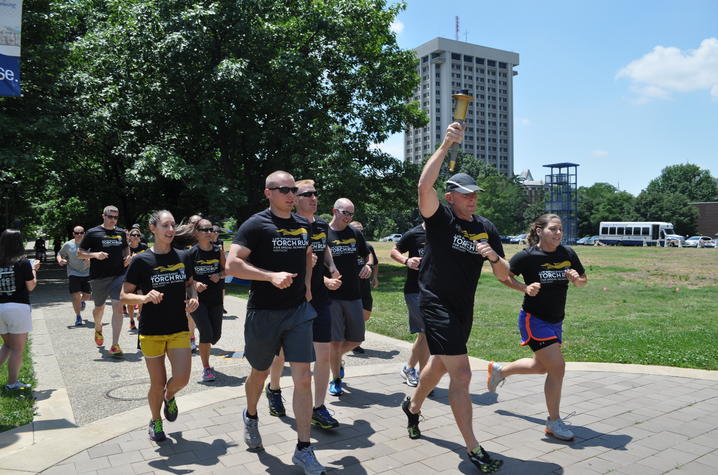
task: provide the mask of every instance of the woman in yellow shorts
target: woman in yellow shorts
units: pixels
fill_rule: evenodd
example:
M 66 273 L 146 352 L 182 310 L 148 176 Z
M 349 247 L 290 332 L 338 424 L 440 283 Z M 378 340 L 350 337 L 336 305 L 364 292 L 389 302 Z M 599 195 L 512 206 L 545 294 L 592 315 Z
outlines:
M 149 426 L 149 437 L 156 442 L 166 440 L 160 412 L 164 401 L 164 416 L 170 422 L 176 420 L 178 413 L 175 394 L 188 383 L 191 369 L 191 348 L 186 313 L 196 311 L 198 302 L 193 280 L 193 269 L 187 252 L 172 247 L 176 226 L 173 216 L 169 211 L 163 210 L 152 214 L 149 220 L 149 227 L 155 238 L 154 245 L 148 250 L 135 256 L 129 266 L 120 296 L 122 303 L 128 305 L 143 304 L 139 324 L 139 340 L 150 378 L 148 400 L 152 417 Z M 165 354 L 171 365 L 171 377 L 167 379 L 165 364 Z

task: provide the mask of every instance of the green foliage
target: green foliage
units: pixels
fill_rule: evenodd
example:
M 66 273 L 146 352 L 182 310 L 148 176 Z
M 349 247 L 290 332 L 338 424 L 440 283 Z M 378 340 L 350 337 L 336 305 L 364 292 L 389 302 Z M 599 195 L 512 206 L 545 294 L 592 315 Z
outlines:
M 7 383 L 7 369 L 4 365 L 0 374 L 0 432 L 8 430 L 28 424 L 32 422 L 35 409 L 34 405 L 35 399 L 31 390 L 8 390 L 4 388 Z M 31 385 L 36 388 L 37 382 L 31 359 L 31 338 L 29 338 L 23 353 L 23 360 L 21 365 L 18 379 L 23 382 Z
M 578 236 L 597 234 L 600 221 L 631 221 L 639 218 L 635 208 L 635 197 L 627 192 L 617 190 L 614 186 L 607 183 L 596 183 L 589 187 L 579 187 L 578 192 L 579 209 L 578 213 L 579 223 Z
M 664 221 L 672 223 L 676 232 L 685 235 L 691 235 L 695 233 L 697 224 L 698 212 L 697 208 L 688 204 L 687 198 L 680 193 L 651 191 L 643 190 L 636 199 L 636 211 L 643 221 Z
M 663 169 L 660 176 L 652 180 L 648 185 L 645 190 L 648 194 L 673 193 L 677 193 L 683 195 L 689 201 L 713 201 L 718 200 L 718 185 L 715 178 L 711 176 L 710 172 L 694 164 L 679 164 L 677 165 L 669 166 Z

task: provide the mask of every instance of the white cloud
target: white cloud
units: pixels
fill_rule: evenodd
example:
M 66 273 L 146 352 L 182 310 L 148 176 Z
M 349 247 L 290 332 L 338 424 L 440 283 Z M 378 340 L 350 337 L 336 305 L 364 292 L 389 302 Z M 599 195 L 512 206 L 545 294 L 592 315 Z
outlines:
M 609 155 L 608 151 L 600 149 L 596 149 L 591 152 L 591 155 L 594 157 L 604 157 Z
M 645 102 L 655 99 L 669 99 L 672 93 L 677 93 L 704 90 L 709 90 L 713 99 L 718 101 L 718 38 L 708 38 L 702 41 L 698 49 L 683 51 L 675 47 L 656 46 L 652 51 L 641 58 L 633 61 L 623 68 L 617 74 L 617 78 L 629 78 L 632 82 L 632 89 L 639 95 L 639 102 Z
M 404 29 L 404 23 L 400 21 L 395 19 L 391 24 L 390 26 L 390 30 L 398 35 L 402 33 Z
M 531 124 L 531 121 L 527 118 L 519 118 L 519 121 L 521 125 L 527 126 Z

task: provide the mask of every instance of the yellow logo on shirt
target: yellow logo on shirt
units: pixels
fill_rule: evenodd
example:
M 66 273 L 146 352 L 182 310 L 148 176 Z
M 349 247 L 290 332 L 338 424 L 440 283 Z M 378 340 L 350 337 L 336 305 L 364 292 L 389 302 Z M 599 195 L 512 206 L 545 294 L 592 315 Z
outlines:
M 210 259 L 206 260 L 197 260 L 196 263 L 202 265 L 210 265 L 215 264 L 219 262 L 219 259 Z
M 317 241 L 323 239 L 324 239 L 327 237 L 326 233 L 322 232 L 321 233 L 315 234 L 311 236 L 311 240 L 313 241 Z
M 297 236 L 305 234 L 308 234 L 308 231 L 304 228 L 298 228 L 293 230 L 281 229 L 277 229 L 277 232 L 283 235 L 284 236 Z
M 541 268 L 542 267 L 548 270 L 561 270 L 570 267 L 571 265 L 570 261 L 566 260 L 561 262 L 555 263 L 549 263 L 541 264 Z
M 170 266 L 159 266 L 154 268 L 155 271 L 162 272 L 171 272 L 176 271 L 180 269 L 184 269 L 185 267 L 184 263 L 177 263 L 177 264 Z
M 348 238 L 350 239 L 340 240 L 336 240 L 332 241 L 333 244 L 338 245 L 346 245 L 356 243 L 356 239 L 354 238 Z
M 477 241 L 481 239 L 485 239 L 488 240 L 488 235 L 486 232 L 475 234 L 471 234 L 465 230 L 461 230 L 461 234 L 466 238 L 472 241 Z

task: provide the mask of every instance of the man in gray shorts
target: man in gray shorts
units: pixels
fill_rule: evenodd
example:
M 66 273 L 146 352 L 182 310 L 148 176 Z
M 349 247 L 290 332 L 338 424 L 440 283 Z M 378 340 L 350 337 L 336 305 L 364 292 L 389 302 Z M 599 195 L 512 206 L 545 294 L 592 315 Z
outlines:
M 64 243 L 55 258 L 60 266 L 67 266 L 67 272 L 69 283 L 69 291 L 71 295 L 73 308 L 75 313 L 75 325 L 80 326 L 84 324 L 81 313 L 84 307 L 84 302 L 90 299 L 91 295 L 91 289 L 89 281 L 89 275 L 90 263 L 88 259 L 81 259 L 76 255 L 80 244 L 86 232 L 82 226 L 75 226 L 73 229 L 73 239 Z
M 400 374 L 408 386 L 417 387 L 419 380 L 419 374 L 416 369 L 416 365 L 419 365 L 420 370 L 424 368 L 428 362 L 430 355 L 425 336 L 424 322 L 420 312 L 418 278 L 421 261 L 425 251 L 426 237 L 424 223 L 405 232 L 390 253 L 390 257 L 407 268 L 406 278 L 404 288 L 404 293 L 409 315 L 409 329 L 412 334 L 417 334 L 408 362 L 400 369 Z M 408 256 L 403 255 L 408 252 Z
M 311 225 L 306 219 L 292 212 L 296 198 L 297 188 L 293 177 L 285 171 L 275 171 L 266 178 L 264 194 L 269 200 L 269 208 L 252 216 L 242 224 L 235 236 L 226 261 L 226 274 L 252 281 L 245 323 L 245 356 L 252 369 L 245 383 L 247 406 L 243 413 L 244 439 L 250 449 L 262 450 L 262 442 L 258 427 L 258 415 L 257 406 L 274 358 L 282 348 L 286 362 L 290 363 L 294 387 L 292 403 L 296 420 L 298 441 L 292 460 L 308 474 L 323 473 L 324 469 L 318 462 L 310 445 L 310 423 L 312 415 L 311 364 L 315 358 L 313 343 L 313 323 L 316 313 L 311 305 L 311 282 L 312 264 Z
M 353 204 L 348 198 L 340 198 L 334 203 L 332 220 L 329 224 L 328 243 L 335 265 L 342 279 L 342 284 L 338 289 L 330 291 L 332 322 L 331 354 L 330 361 L 333 378 L 329 386 L 329 394 L 339 396 L 343 394 L 342 385 L 341 360 L 343 355 L 361 344 L 365 337 L 365 326 L 360 285 L 360 279 L 370 278 L 372 271 L 368 259 L 369 251 L 362 233 L 348 224 L 353 220 L 355 209 Z M 363 264 L 357 271 L 358 261 Z
M 117 207 L 110 205 L 104 208 L 102 216 L 104 223 L 88 230 L 80 243 L 77 252 L 77 257 L 81 259 L 90 259 L 90 281 L 95 307 L 93 311 L 94 327 L 94 339 L 97 346 L 104 346 L 104 340 L 102 332 L 102 324 L 105 302 L 109 295 L 112 303 L 112 345 L 108 353 L 114 357 L 122 357 L 123 353 L 119 345 L 119 339 L 122 328 L 123 315 L 120 300 L 120 292 L 124 279 L 124 267 L 125 259 L 129 254 L 129 247 L 125 231 L 117 227 L 119 213 Z

